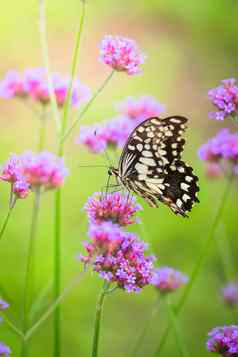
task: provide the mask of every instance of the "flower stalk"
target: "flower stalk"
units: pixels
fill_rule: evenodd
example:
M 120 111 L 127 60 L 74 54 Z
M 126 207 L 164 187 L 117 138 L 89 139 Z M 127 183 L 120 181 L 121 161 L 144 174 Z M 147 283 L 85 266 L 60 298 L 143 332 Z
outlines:
M 8 212 L 6 216 L 0 231 L 0 240 L 1 240 L 4 234 L 10 218 L 12 212 L 15 205 L 15 202 L 14 205 L 10 206 L 8 210 Z
M 25 334 L 28 328 L 29 324 L 29 308 L 31 304 L 32 299 L 32 295 L 34 291 L 34 276 L 35 252 L 36 238 L 37 228 L 39 213 L 41 193 L 40 187 L 35 190 L 34 203 L 32 214 L 32 217 L 30 233 L 30 237 L 27 256 L 27 263 L 25 279 L 24 293 L 23 304 L 23 333 Z M 25 338 L 22 343 L 22 347 L 21 354 L 22 357 L 26 357 L 28 352 L 27 344 Z
M 71 79 L 68 91 L 59 133 L 58 142 L 58 155 L 62 157 L 64 156 L 64 143 L 61 139 L 64 135 L 67 127 L 70 105 L 71 105 L 72 89 L 73 81 L 75 77 L 76 73 L 79 56 L 79 52 L 83 28 L 84 23 L 85 19 L 85 3 L 82 3 L 82 9 L 78 32 L 77 33 L 75 49 L 74 50 L 72 62 Z M 62 199 L 62 192 L 60 188 L 56 191 L 55 198 L 55 224 L 54 247 L 54 274 L 53 291 L 55 302 L 59 299 L 61 292 L 61 225 Z M 54 311 L 54 357 L 61 357 L 60 338 L 61 333 L 60 328 L 60 306 L 58 305 Z
M 189 355 L 188 353 L 181 334 L 181 329 L 179 328 L 177 316 L 174 310 L 174 308 L 172 304 L 168 293 L 166 297 L 165 297 L 168 313 L 169 319 L 172 326 L 173 330 L 176 340 L 179 352 L 181 357 L 189 357 Z
M 188 283 L 185 287 L 184 292 L 180 299 L 178 303 L 173 309 L 176 317 L 181 311 L 186 302 L 200 272 L 205 262 L 208 255 L 209 255 L 212 244 L 214 240 L 217 229 L 222 217 L 227 199 L 228 199 L 232 181 L 234 174 L 227 180 L 225 188 L 218 208 L 212 224 L 208 235 L 202 250 L 197 260 L 197 262 L 193 270 L 190 278 Z M 154 356 L 155 357 L 159 356 L 166 342 L 170 329 L 170 324 L 166 329 L 161 339 L 158 347 Z
M 98 357 L 98 349 L 100 333 L 101 322 L 102 318 L 103 306 L 105 298 L 108 293 L 109 286 L 108 282 L 105 281 L 100 294 L 99 297 L 96 307 L 96 314 L 94 326 L 94 332 L 92 348 L 92 357 Z
M 85 106 L 81 113 L 79 114 L 78 118 L 74 121 L 70 127 L 62 137 L 61 140 L 63 144 L 73 130 L 78 124 L 82 118 L 86 113 L 95 100 L 98 96 L 104 89 L 113 76 L 115 72 L 115 70 L 112 70 L 108 76 L 106 78 L 102 84 L 97 90 L 90 100 L 89 101 Z

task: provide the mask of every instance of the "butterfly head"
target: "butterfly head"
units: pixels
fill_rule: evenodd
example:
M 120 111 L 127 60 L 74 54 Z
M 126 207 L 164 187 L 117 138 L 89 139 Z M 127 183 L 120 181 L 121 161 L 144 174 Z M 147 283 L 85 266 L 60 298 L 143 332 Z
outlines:
M 114 175 L 114 176 L 118 177 L 119 175 L 118 169 L 117 169 L 113 167 L 109 167 L 108 171 L 108 175 L 110 176 Z

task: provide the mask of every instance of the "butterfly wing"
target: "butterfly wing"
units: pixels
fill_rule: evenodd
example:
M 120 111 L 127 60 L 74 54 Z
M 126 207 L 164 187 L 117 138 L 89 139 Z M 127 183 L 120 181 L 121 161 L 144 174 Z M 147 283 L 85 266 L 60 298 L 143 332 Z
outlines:
M 148 119 L 136 127 L 129 138 L 125 146 L 119 162 L 119 176 L 124 186 L 138 194 L 146 200 L 152 207 L 157 207 L 158 200 L 168 205 L 176 214 L 186 215 L 185 211 L 190 211 L 194 202 L 198 201 L 196 194 L 199 189 L 197 185 L 198 178 L 192 172 L 192 168 L 186 165 L 181 159 L 181 155 L 185 141 L 182 136 L 186 128 L 187 118 L 179 116 L 174 116 L 163 119 L 155 118 Z

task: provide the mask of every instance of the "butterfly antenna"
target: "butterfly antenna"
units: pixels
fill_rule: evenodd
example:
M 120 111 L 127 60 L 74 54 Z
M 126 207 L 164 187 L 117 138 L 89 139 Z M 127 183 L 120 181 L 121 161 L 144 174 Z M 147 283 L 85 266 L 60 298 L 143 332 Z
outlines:
M 113 166 L 112 165 L 112 162 L 109 154 L 107 149 L 106 147 L 104 152 L 103 152 L 107 162 L 108 162 L 109 167 Z M 94 134 L 96 136 L 97 136 L 97 132 L 95 129 Z
M 105 165 L 78 165 L 78 167 L 83 168 L 106 168 L 109 166 Z

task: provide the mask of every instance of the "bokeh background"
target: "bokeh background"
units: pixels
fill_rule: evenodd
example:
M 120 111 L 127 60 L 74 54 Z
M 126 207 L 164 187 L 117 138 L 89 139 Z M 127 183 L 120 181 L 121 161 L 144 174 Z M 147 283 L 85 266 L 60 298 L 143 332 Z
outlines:
M 200 1 L 158 0 L 137 0 L 126 1 L 88 0 L 87 12 L 78 75 L 82 81 L 94 90 L 101 84 L 109 70 L 98 61 L 98 49 L 101 38 L 106 34 L 120 34 L 135 39 L 148 57 L 142 75 L 132 77 L 122 74 L 117 74 L 84 118 L 84 124 L 102 121 L 115 115 L 115 104 L 128 96 L 153 95 L 166 106 L 166 115 L 179 114 L 191 118 L 184 155 L 200 178 L 200 203 L 194 207 L 189 219 L 174 216 L 165 206 L 155 210 L 143 204 L 144 210 L 141 216 L 143 226 L 132 227 L 142 238 L 150 243 L 151 250 L 158 255 L 160 264 L 173 266 L 189 274 L 205 240 L 225 183 L 223 179 L 210 181 L 205 177 L 203 163 L 198 160 L 197 148 L 220 128 L 230 123 L 218 123 L 208 119 L 208 112 L 211 108 L 207 98 L 207 91 L 222 79 L 236 76 L 238 52 L 237 41 L 238 29 L 237 24 L 238 2 L 234 0 L 204 0 Z M 63 270 L 62 282 L 65 286 L 82 268 L 76 257 L 86 236 L 87 221 L 82 208 L 88 196 L 99 190 L 106 182 L 107 170 L 99 168 L 79 168 L 80 164 L 107 164 L 104 155 L 95 156 L 74 144 L 77 129 L 67 143 L 66 162 L 72 172 L 64 187 L 63 242 L 62 256 Z M 206 334 L 212 327 L 237 322 L 237 313 L 226 308 L 220 296 L 220 290 L 225 281 L 224 272 L 217 246 L 214 242 L 212 252 L 180 317 L 181 329 L 192 357 L 204 357 L 209 355 L 205 348 Z M 14 0 L 1 3 L 0 56 L 0 77 L 9 69 L 21 70 L 42 65 L 38 26 L 38 5 L 36 0 Z M 157 297 L 153 288 L 148 288 L 143 292 L 134 296 L 119 290 L 107 299 L 105 307 L 100 347 L 100 356 L 128 357 Z M 21 321 L 23 286 L 32 202 L 32 197 L 17 204 L 0 249 L 0 285 L 11 304 L 10 315 Z M 89 356 L 90 352 L 96 300 L 102 282 L 97 276 L 88 274 L 65 300 L 62 309 L 62 347 L 64 356 Z M 52 70 L 68 74 L 76 30 L 80 18 L 81 4 L 79 0 L 52 0 L 47 2 L 48 37 Z M 0 162 L 4 162 L 10 153 L 36 148 L 39 121 L 20 101 L 0 101 L 1 137 Z M 52 276 L 53 228 L 53 193 L 48 193 L 43 197 L 37 246 L 37 294 L 50 287 Z M 235 181 L 232 193 L 229 199 L 217 235 L 221 242 L 227 235 L 235 264 L 238 257 L 237 230 L 237 190 Z M 165 309 L 162 303 L 158 313 L 154 318 L 138 356 L 152 356 L 166 325 L 167 317 Z M 50 318 L 31 339 L 32 357 L 52 356 L 52 321 Z M 0 330 L 0 339 L 10 345 L 14 356 L 18 356 L 19 340 L 2 324 Z M 4 219 L 7 208 L 8 187 L 3 182 L 0 187 L 0 220 Z M 161 357 L 180 355 L 172 332 Z M 53 121 L 48 122 L 47 149 L 56 150 L 55 130 Z M 174 301 L 179 298 L 179 292 L 174 295 Z M 46 304 L 52 300 L 49 292 Z

